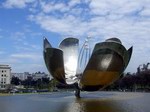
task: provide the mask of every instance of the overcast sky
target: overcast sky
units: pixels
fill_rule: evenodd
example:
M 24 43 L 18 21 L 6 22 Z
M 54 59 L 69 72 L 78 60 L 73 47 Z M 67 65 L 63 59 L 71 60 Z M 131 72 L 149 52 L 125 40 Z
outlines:
M 0 64 L 9 64 L 12 68 L 12 72 L 23 72 L 27 71 L 31 72 L 42 71 L 47 72 L 43 59 L 43 50 L 42 46 L 43 42 L 43 36 L 46 36 L 50 42 L 56 48 L 60 42 L 65 38 L 69 36 L 75 37 L 80 39 L 81 45 L 87 36 L 92 37 L 90 44 L 94 45 L 95 43 L 103 41 L 108 38 L 115 37 L 119 38 L 127 49 L 133 45 L 133 54 L 130 62 L 128 68 L 127 66 L 126 72 L 136 72 L 136 68 L 141 64 L 145 63 L 150 62 L 150 0 L 1 0 L 0 3 Z

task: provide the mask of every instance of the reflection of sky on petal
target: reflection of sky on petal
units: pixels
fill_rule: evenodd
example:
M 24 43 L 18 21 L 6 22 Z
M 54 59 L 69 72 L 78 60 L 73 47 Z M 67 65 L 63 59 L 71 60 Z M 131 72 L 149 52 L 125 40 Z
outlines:
M 71 56 L 69 57 L 68 58 L 68 59 L 65 63 L 65 68 L 67 75 L 72 75 L 73 74 L 74 76 L 75 72 L 75 71 L 77 67 L 77 61 L 75 57 L 76 56 Z M 68 77 L 67 76 L 67 78 L 68 78 Z
M 107 70 L 107 69 L 109 66 L 111 62 L 113 55 L 109 55 L 111 54 L 107 55 L 104 57 L 103 58 L 101 64 L 100 62 L 101 65 L 99 66 L 101 66 L 103 70 Z
M 74 80 L 76 76 L 75 77 L 77 68 L 78 54 L 78 46 L 77 45 L 73 45 L 71 46 L 64 46 L 62 47 L 63 51 L 64 61 L 64 66 L 66 75 L 64 76 L 67 78 L 66 81 L 68 84 L 71 84 L 75 82 L 75 80 Z

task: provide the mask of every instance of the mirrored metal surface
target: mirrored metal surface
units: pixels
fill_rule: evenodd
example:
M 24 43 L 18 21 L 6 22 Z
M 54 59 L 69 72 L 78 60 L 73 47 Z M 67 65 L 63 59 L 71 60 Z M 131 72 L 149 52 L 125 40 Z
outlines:
M 78 64 L 77 71 L 77 75 L 80 77 L 83 73 L 85 69 L 85 67 L 86 67 L 89 60 L 91 56 L 91 51 L 90 47 L 89 42 L 90 37 L 87 37 L 80 50 L 79 51 Z
M 121 41 L 117 41 L 117 42 L 109 40 L 101 43 L 96 44 L 91 57 L 87 66 L 85 69 L 85 70 L 82 77 L 81 78 L 79 85 L 80 88 L 86 91 L 95 91 L 101 89 L 112 83 L 120 77 L 120 75 L 125 69 L 129 62 L 132 52 L 132 48 L 128 49 L 130 50 L 128 52 L 123 45 L 122 46 Z
M 46 38 L 44 36 L 43 43 L 43 47 L 45 51 L 47 48 L 52 48 L 52 46 Z
M 65 73 L 64 68 L 63 55 L 63 51 L 59 49 L 53 48 L 52 47 L 49 43 L 47 39 L 45 37 L 44 42 L 44 53 L 43 53 L 46 66 L 48 70 L 53 77 L 60 82 L 64 84 L 66 83 L 65 80 Z
M 132 47 L 127 50 L 126 49 L 118 38 L 111 38 L 106 40 L 105 42 L 97 43 L 94 48 L 92 55 L 90 55 L 90 51 L 84 53 L 82 49 L 85 48 L 85 51 L 89 50 L 88 49 L 87 44 L 85 41 L 85 46 L 82 47 L 79 54 L 78 46 L 79 48 L 79 40 L 75 38 L 66 38 L 60 43 L 59 47 L 60 49 L 53 48 L 50 44 L 47 39 L 44 39 L 44 59 L 47 67 L 52 76 L 60 82 L 62 83 L 73 84 L 77 82 L 79 79 L 79 89 L 81 89 L 87 91 L 96 91 L 100 89 L 102 89 L 109 85 L 115 81 L 119 78 L 121 73 L 124 71 L 128 64 L 130 60 L 132 52 Z M 80 75 L 80 80 L 78 76 L 77 78 L 78 73 L 77 68 L 83 68 L 85 67 L 80 67 L 84 65 L 86 67 L 83 70 Z M 90 59 L 88 58 L 86 57 L 90 57 Z M 85 64 L 80 64 L 83 63 Z
M 66 83 L 68 84 L 72 84 L 76 82 L 77 81 L 76 72 L 77 68 L 78 54 L 79 40 L 75 38 L 67 38 L 65 39 L 60 43 L 59 48 L 63 51 L 63 55 L 64 65 L 65 71 Z
M 133 47 L 130 47 L 126 52 L 124 55 L 125 67 L 124 69 L 126 69 L 127 66 L 131 58 L 132 53 L 133 49 Z

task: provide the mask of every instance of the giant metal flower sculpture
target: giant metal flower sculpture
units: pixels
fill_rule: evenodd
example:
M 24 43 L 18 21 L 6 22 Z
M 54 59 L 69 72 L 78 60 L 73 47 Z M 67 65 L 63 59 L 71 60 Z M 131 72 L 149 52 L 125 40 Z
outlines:
M 112 38 L 108 39 L 104 42 L 97 43 L 94 48 L 92 54 L 91 53 L 86 40 L 85 42 L 80 51 L 79 48 L 79 40 L 76 38 L 67 38 L 62 41 L 59 46 L 59 48 L 53 48 L 46 38 L 44 38 L 44 58 L 46 66 L 51 75 L 58 81 L 61 83 L 66 84 L 76 84 L 77 90 L 92 91 L 96 91 L 102 89 L 111 84 L 118 79 L 127 66 L 131 57 L 132 51 L 132 47 L 127 50 L 126 49 L 118 38 Z

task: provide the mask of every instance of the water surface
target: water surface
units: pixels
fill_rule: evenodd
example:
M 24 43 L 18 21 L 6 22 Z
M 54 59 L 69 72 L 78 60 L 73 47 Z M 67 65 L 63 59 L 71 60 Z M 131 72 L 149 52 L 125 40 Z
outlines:
M 149 107 L 150 101 L 150 94 L 148 93 L 134 93 L 114 92 L 90 92 L 92 93 L 86 92 L 82 92 L 81 96 L 83 97 L 79 99 L 75 98 L 73 92 L 55 92 L 55 93 L 28 95 L 21 95 L 1 96 L 0 99 L 0 112 L 150 112 L 150 105 Z

